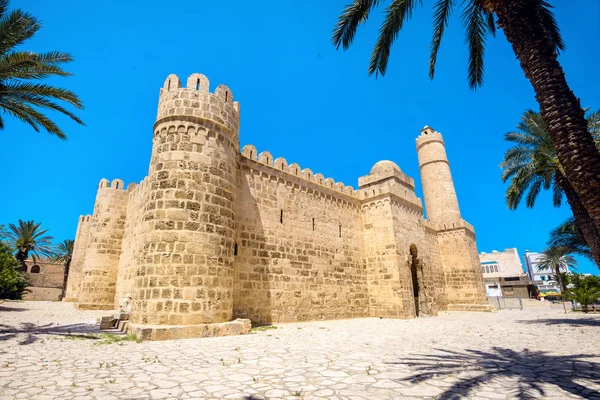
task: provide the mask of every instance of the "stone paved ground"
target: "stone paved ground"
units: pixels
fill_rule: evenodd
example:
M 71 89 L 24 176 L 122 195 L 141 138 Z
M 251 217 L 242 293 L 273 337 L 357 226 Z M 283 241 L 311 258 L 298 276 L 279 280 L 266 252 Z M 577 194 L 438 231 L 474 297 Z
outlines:
M 243 336 L 140 343 L 129 341 L 110 343 L 105 339 L 80 338 L 81 332 L 95 329 L 89 322 L 106 312 L 80 312 L 73 309 L 72 304 L 49 302 L 4 302 L 0 307 L 0 399 L 222 399 L 400 399 L 404 398 L 455 399 L 463 398 L 476 399 L 534 398 L 555 399 L 579 398 L 600 399 L 600 316 L 571 313 L 565 316 L 560 309 L 505 310 L 493 313 L 444 313 L 438 317 L 409 320 L 365 319 L 286 324 L 274 329 Z

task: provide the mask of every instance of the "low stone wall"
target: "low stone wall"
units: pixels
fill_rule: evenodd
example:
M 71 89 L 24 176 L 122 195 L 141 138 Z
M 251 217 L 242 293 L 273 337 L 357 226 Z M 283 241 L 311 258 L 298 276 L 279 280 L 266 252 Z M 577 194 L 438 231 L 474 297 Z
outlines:
M 226 336 L 246 334 L 250 333 L 251 329 L 251 323 L 249 319 L 238 319 L 229 322 L 210 324 L 201 324 L 185 326 L 149 325 L 135 324 L 131 324 L 127 325 L 127 332 L 136 336 L 139 340 L 166 340 Z
M 30 292 L 23 294 L 23 300 L 46 301 L 58 301 L 60 297 L 62 290 L 61 288 L 43 287 L 36 287 L 32 286 L 27 288 Z

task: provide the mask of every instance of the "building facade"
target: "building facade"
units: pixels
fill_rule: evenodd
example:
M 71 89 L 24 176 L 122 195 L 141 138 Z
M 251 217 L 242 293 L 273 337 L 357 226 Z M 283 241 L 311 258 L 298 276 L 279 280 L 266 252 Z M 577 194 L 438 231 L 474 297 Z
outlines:
M 148 176 L 138 184 L 125 185 L 120 179 L 100 181 L 93 215 L 80 216 L 66 300 L 75 301 L 80 309 L 114 309 L 127 294 L 132 296 L 131 330 L 146 339 L 158 339 L 240 333 L 228 324 L 237 317 L 259 324 L 310 320 L 367 317 L 411 318 L 422 314 L 435 315 L 438 310 L 488 310 L 473 227 L 462 219 L 441 134 L 425 126 L 416 142 L 428 220 L 424 218 L 423 205 L 415 193 L 415 182 L 390 161 L 376 162 L 369 174 L 358 179 L 358 190 L 264 151 L 248 144 L 239 152 L 240 107 L 229 88 L 221 84 L 211 94 L 207 77 L 192 73 L 183 88 L 177 75 L 168 76 L 160 93 Z
M 559 285 L 552 277 L 553 272 L 548 270 L 541 271 L 538 269 L 539 261 L 541 254 L 537 252 L 530 252 L 526 249 L 525 258 L 528 277 L 538 289 L 540 293 L 557 292 L 561 292 L 561 289 Z M 571 272 L 568 267 L 561 267 L 560 270 L 563 273 L 569 273 Z
M 55 301 L 60 300 L 64 278 L 64 266 L 59 264 L 52 263 L 48 258 L 39 258 L 35 260 L 31 259 L 25 260 L 25 266 L 20 268 L 20 271 L 26 273 L 29 282 L 28 291 L 23 294 L 23 300 L 32 300 Z
M 523 268 L 517 248 L 510 248 L 503 251 L 498 251 L 494 250 L 490 253 L 483 252 L 479 254 L 481 269 L 484 278 L 484 282 L 487 296 L 494 297 L 514 297 L 529 298 L 531 290 L 529 278 Z

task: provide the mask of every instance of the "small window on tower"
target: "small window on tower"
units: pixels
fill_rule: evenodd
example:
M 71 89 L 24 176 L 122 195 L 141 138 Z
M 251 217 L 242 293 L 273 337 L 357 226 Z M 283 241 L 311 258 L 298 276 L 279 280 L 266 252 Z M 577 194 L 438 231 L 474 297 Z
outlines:
M 197 79 L 196 86 L 196 90 L 199 90 L 200 88 L 200 79 Z
M 339 237 L 342 237 L 342 226 L 340 223 L 339 228 Z
M 228 101 L 228 91 L 226 91 L 225 94 L 225 101 Z
M 312 229 L 314 232 L 315 228 L 315 218 L 312 218 Z
M 280 223 L 283 224 L 283 210 L 280 210 Z
M 238 245 L 236 242 L 234 245 L 234 256 L 237 256 L 238 252 Z

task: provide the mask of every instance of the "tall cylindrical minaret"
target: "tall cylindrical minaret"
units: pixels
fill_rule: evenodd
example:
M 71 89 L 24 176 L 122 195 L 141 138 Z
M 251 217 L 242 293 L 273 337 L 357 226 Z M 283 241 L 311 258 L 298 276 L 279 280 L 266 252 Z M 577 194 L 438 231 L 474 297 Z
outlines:
M 168 76 L 160 93 L 157 120 L 155 124 L 151 162 L 147 182 L 149 194 L 143 213 L 143 246 L 140 250 L 140 261 L 136 271 L 131 319 L 133 324 L 190 325 L 231 321 L 232 315 L 234 228 L 234 198 L 239 146 L 239 104 L 233 101 L 231 90 L 222 84 L 210 93 L 208 79 L 200 74 L 191 74 L 184 88 L 176 75 Z
M 421 130 L 421 135 L 416 139 L 417 150 L 424 196 L 427 219 L 434 222 L 457 221 L 461 219 L 460 211 L 448 160 L 446 154 L 444 141 L 441 134 L 427 126 Z
M 68 278 L 67 286 L 65 292 L 65 296 L 62 301 L 67 302 L 77 302 L 83 277 L 83 267 L 88 243 L 92 217 L 89 215 L 82 215 L 79 219 L 75 239 L 73 253 Z
M 127 209 L 128 193 L 125 189 L 123 181 L 116 179 L 109 184 L 109 180 L 101 179 L 97 194 L 90 228 L 88 241 L 82 273 L 81 287 L 77 307 L 81 309 L 112 309 L 116 308 L 114 301 L 116 281 Z

